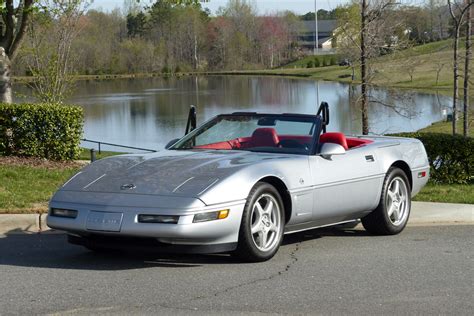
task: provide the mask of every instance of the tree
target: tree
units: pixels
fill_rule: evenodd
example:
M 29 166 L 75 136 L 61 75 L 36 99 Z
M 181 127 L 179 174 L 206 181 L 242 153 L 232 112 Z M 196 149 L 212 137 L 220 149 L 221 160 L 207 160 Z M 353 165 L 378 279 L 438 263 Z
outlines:
M 30 28 L 29 33 L 31 41 L 31 63 L 29 67 L 34 79 L 31 84 L 34 91 L 34 95 L 43 102 L 52 103 L 61 103 L 71 91 L 73 69 L 76 56 L 72 49 L 73 43 L 83 26 L 80 24 L 85 20 L 81 20 L 89 4 L 88 0 L 41 0 L 40 3 L 42 8 L 34 17 L 34 27 Z
M 4 49 L 0 55 L 0 102 L 12 103 L 12 98 L 10 72 L 10 62 L 14 61 L 17 55 L 19 49 L 23 41 L 28 28 L 30 19 L 35 1 L 33 0 L 22 0 L 18 1 L 10 0 L 0 0 L 0 11 L 1 15 L 0 22 L 0 46 Z M 13 5 L 16 1 L 17 6 Z
M 464 116 L 463 123 L 463 133 L 464 137 L 468 137 L 469 133 L 469 125 L 468 121 L 469 113 L 469 93 L 470 67 L 470 63 L 472 56 L 472 44 L 471 40 L 472 32 L 472 11 L 474 7 L 473 5 L 467 10 L 466 17 L 466 35 L 465 44 L 466 48 L 465 55 L 464 83 L 463 88 L 463 93 L 464 97 L 463 99 L 464 107 L 463 112 Z
M 455 1 L 447 0 L 449 9 L 451 15 L 454 28 L 453 33 L 454 42 L 453 57 L 453 77 L 454 81 L 453 86 L 453 95 L 452 118 L 452 131 L 454 136 L 457 132 L 457 104 L 459 96 L 459 53 L 459 41 L 461 29 L 463 25 L 465 16 L 468 11 L 470 11 L 470 7 L 474 4 L 474 0 L 468 0 L 461 4 Z
M 146 17 L 144 13 L 140 11 L 141 12 L 135 13 L 129 13 L 126 18 L 127 20 L 127 26 L 128 36 L 131 37 L 140 37 L 144 35 L 145 34 L 146 22 Z
M 368 108 L 370 100 L 370 88 L 375 72 L 370 62 L 371 59 L 399 47 L 404 47 L 401 44 L 401 21 L 395 17 L 393 7 L 399 4 L 392 0 L 376 0 L 372 1 L 364 0 L 353 0 L 350 4 L 337 8 L 336 12 L 338 19 L 338 28 L 336 34 L 336 41 L 338 49 L 341 52 L 349 59 L 354 71 L 358 65 L 360 69 L 361 92 L 360 99 L 360 107 L 362 119 L 362 134 L 369 134 L 369 125 Z
M 262 43 L 262 55 L 264 58 L 263 63 L 268 67 L 273 68 L 275 64 L 275 58 L 286 44 L 284 40 L 287 36 L 285 28 L 283 24 L 283 20 L 278 17 L 269 16 L 265 16 L 261 18 L 261 22 L 259 34 L 260 43 Z

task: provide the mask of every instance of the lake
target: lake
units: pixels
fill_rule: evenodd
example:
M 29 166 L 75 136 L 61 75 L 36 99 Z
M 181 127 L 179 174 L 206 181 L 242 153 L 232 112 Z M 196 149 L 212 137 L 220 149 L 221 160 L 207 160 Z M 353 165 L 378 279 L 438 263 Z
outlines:
M 341 131 L 347 134 L 361 134 L 361 112 L 355 104 L 358 97 L 358 87 L 353 85 L 282 77 L 250 76 L 188 76 L 184 77 L 104 80 L 105 81 L 77 81 L 75 92 L 67 103 L 80 105 L 84 108 L 85 114 L 84 137 L 88 139 L 144 148 L 162 149 L 169 140 L 180 137 L 184 134 L 189 105 L 197 105 L 198 125 L 218 114 L 239 111 L 253 111 L 271 113 L 299 113 L 312 114 L 316 112 L 319 102 L 324 101 L 329 102 L 331 119 L 328 131 Z M 376 89 L 372 93 L 369 111 L 370 129 L 371 134 L 382 134 L 418 130 L 444 118 L 442 111 L 451 106 L 451 98 L 437 95 L 402 91 L 396 92 L 384 89 Z M 13 89 L 20 95 L 32 95 L 26 86 L 18 85 Z M 85 148 L 93 144 L 84 143 Z M 17 101 L 25 100 L 17 97 Z

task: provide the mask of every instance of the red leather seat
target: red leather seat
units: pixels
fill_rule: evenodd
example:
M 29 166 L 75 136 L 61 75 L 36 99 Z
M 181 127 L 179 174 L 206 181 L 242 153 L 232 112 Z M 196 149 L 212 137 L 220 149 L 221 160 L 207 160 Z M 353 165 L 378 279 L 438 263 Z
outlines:
M 276 147 L 279 142 L 279 138 L 274 128 L 257 128 L 253 133 L 250 142 L 249 141 L 248 147 Z
M 320 143 L 333 143 L 341 145 L 345 150 L 348 150 L 348 146 L 346 138 L 344 134 L 343 133 L 335 132 L 329 132 L 322 134 L 320 137 Z

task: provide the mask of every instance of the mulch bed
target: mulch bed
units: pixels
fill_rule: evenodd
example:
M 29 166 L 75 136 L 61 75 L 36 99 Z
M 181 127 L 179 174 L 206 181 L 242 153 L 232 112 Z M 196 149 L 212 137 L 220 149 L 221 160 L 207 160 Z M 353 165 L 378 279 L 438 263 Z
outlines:
M 42 158 L 28 157 L 4 156 L 0 156 L 0 166 L 22 166 L 38 168 L 55 169 L 66 169 L 79 168 L 83 166 L 89 162 L 85 161 L 53 161 Z

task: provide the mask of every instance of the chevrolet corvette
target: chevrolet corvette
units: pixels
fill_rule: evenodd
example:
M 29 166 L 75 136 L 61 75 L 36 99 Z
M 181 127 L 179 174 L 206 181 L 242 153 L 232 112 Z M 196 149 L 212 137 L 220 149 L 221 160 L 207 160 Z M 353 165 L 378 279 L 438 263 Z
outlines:
M 69 241 L 96 251 L 127 247 L 136 249 L 149 248 L 167 252 L 210 253 L 230 253 L 246 261 L 264 261 L 273 257 L 279 248 L 284 235 L 321 227 L 361 221 L 363 226 L 369 233 L 379 235 L 392 235 L 400 233 L 406 225 L 410 215 L 411 199 L 427 183 L 429 176 L 429 164 L 424 146 L 419 140 L 406 138 L 374 136 L 347 136 L 341 133 L 325 131 L 330 121 L 328 105 L 323 102 L 316 115 L 290 114 L 269 114 L 246 112 L 219 115 L 196 128 L 195 110 L 191 109 L 185 136 L 169 143 L 163 151 L 147 154 L 128 154 L 101 159 L 85 167 L 62 186 L 51 199 L 47 222 L 49 227 L 67 232 Z

